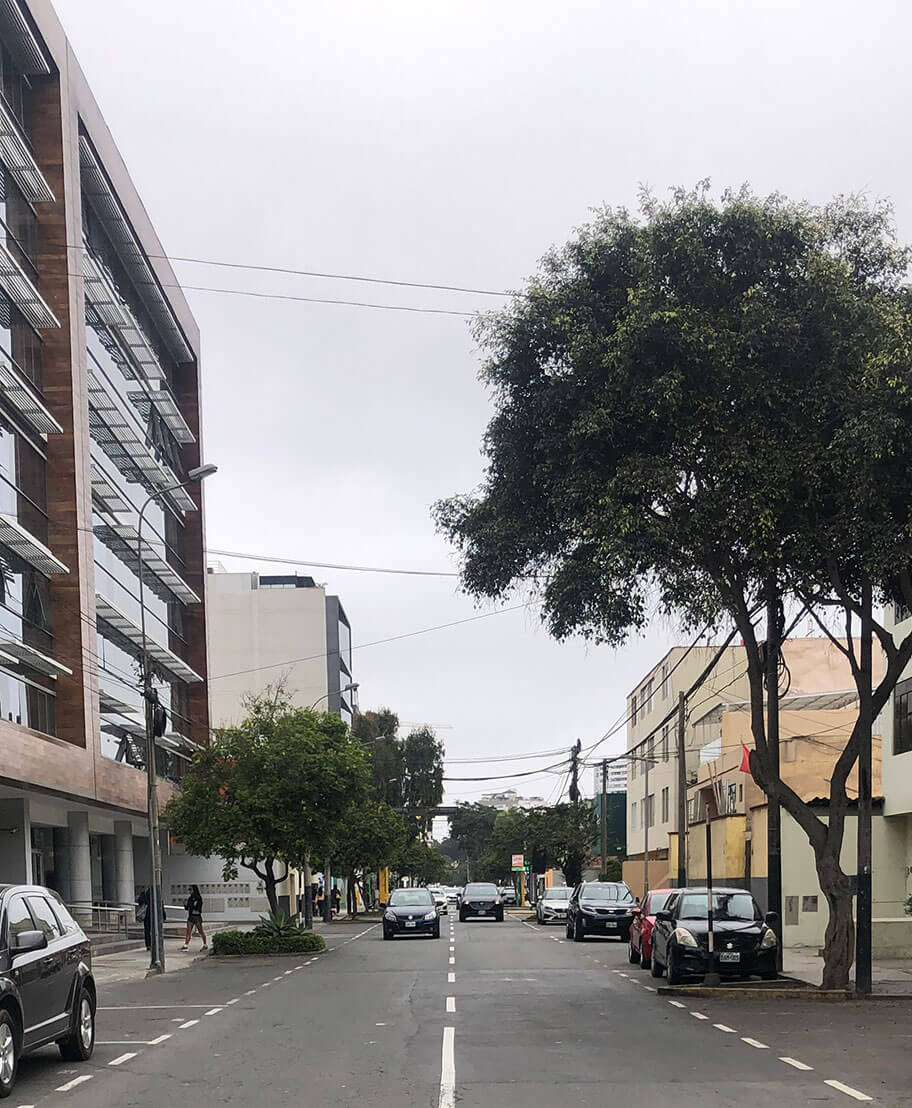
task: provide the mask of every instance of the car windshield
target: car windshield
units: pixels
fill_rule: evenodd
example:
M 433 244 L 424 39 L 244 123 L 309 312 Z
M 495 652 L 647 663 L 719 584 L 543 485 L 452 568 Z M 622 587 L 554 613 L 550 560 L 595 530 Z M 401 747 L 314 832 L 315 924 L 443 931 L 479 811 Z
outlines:
M 543 900 L 554 900 L 565 901 L 569 900 L 570 892 L 570 888 L 552 888 L 545 890 L 543 896 Z
M 714 919 L 720 921 L 730 920 L 751 921 L 760 919 L 760 910 L 749 892 L 713 892 L 713 911 Z M 707 919 L 707 894 L 696 893 L 683 894 L 677 915 L 679 919 Z
M 581 898 L 588 900 L 600 900 L 618 902 L 633 902 L 633 897 L 626 885 L 600 882 L 584 886 L 581 892 Z
M 427 889 L 400 889 L 392 892 L 389 903 L 391 907 L 405 907 L 433 905 L 433 898 Z
M 648 908 L 649 914 L 653 915 L 657 912 L 663 910 L 671 895 L 670 891 L 662 893 L 654 893 L 650 894 Z
M 467 885 L 463 896 L 467 898 L 474 897 L 495 897 L 499 895 L 497 887 L 493 884 L 481 883 Z

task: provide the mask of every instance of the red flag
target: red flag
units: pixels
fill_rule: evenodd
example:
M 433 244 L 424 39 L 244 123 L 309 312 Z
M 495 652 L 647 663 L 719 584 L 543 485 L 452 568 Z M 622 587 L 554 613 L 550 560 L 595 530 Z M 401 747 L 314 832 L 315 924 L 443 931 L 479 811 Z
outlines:
M 750 751 L 743 742 L 742 745 L 742 759 L 740 765 L 740 772 L 749 773 L 751 772 L 749 758 Z

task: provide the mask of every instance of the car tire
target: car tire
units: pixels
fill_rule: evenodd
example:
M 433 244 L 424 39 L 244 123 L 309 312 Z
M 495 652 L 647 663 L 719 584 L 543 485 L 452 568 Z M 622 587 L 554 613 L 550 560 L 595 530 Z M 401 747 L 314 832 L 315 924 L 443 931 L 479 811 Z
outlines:
M 628 938 L 628 962 L 631 964 L 636 965 L 640 963 L 641 958 L 640 953 L 633 948 L 632 942 Z
M 579 921 L 578 919 L 574 925 L 572 937 L 574 942 L 583 942 L 585 937 L 585 936 Z
M 393 936 L 385 927 L 383 930 L 383 939 L 386 941 L 392 940 Z
M 460 922 L 465 922 L 466 920 L 466 916 L 465 914 L 461 909 L 459 913 L 459 918 Z
M 439 920 L 437 924 L 432 932 L 432 939 L 440 939 L 440 927 Z
M 650 973 L 653 978 L 662 978 L 664 970 L 661 964 L 658 960 L 655 948 L 653 947 L 650 965 Z
M 495 922 L 504 922 L 504 913 L 502 912 L 495 914 Z
M 774 971 L 766 971 L 761 973 L 761 979 L 765 981 L 772 981 L 777 980 L 779 975 L 777 971 L 773 970 Z
M 21 1051 L 21 1040 L 20 1031 L 15 1017 L 6 1009 L 0 1009 L 0 1098 L 8 1097 L 12 1092 L 16 1079 Z
M 673 986 L 680 985 L 683 981 L 683 975 L 681 971 L 673 948 L 668 949 L 668 960 L 667 969 L 668 985 Z
M 651 967 L 651 956 L 646 954 L 641 947 L 640 958 L 640 965 L 643 970 L 649 970 Z
M 94 999 L 89 989 L 82 984 L 77 991 L 72 1030 L 67 1037 L 58 1041 L 58 1048 L 63 1059 L 69 1061 L 87 1061 L 93 1054 L 95 1042 L 95 1006 Z

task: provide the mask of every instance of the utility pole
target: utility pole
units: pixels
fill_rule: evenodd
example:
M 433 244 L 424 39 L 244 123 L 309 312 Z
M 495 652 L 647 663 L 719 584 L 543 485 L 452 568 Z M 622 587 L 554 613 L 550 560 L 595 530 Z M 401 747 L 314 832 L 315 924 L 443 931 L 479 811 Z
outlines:
M 720 983 L 720 977 L 716 969 L 716 963 L 714 945 L 713 890 L 712 867 L 712 843 L 711 824 L 709 804 L 706 804 L 705 837 L 706 869 L 708 938 L 708 952 L 707 971 L 704 977 L 704 985 L 717 987 Z
M 303 872 L 304 890 L 303 902 L 304 904 L 304 924 L 307 929 L 311 929 L 313 925 L 312 872 L 310 862 L 310 856 L 308 852 L 305 856 Z
M 781 629 L 779 617 L 780 607 L 774 579 L 767 582 L 766 613 L 767 625 L 766 658 L 767 725 L 767 744 L 772 780 L 778 782 L 780 774 L 778 673 Z M 777 795 L 768 797 L 767 849 L 768 853 L 768 911 L 776 913 L 774 928 L 777 939 L 777 970 L 782 971 L 782 882 L 781 859 L 781 808 Z
M 677 885 L 680 889 L 687 884 L 686 850 L 687 834 L 687 788 L 685 755 L 686 695 L 682 690 L 679 694 L 679 704 L 677 728 L 678 782 L 678 816 L 677 821 L 678 843 Z
M 645 771 L 644 784 L 644 828 L 643 893 L 644 899 L 649 889 L 649 825 L 650 821 L 649 782 L 650 759 L 647 754 L 644 758 Z
M 600 837 L 601 867 L 600 880 L 607 881 L 607 785 L 608 759 L 602 759 L 602 773 L 600 807 Z
M 858 762 L 857 857 L 856 949 L 855 984 L 857 994 L 867 995 L 872 992 L 872 726 L 872 587 L 869 579 L 865 579 L 862 586 L 861 601 L 859 715 L 861 738 Z
M 331 923 L 332 919 L 331 876 L 331 862 L 329 857 L 325 858 L 324 877 L 324 923 Z
M 571 802 L 575 804 L 578 802 L 580 797 L 578 784 L 579 762 L 579 755 L 581 751 L 581 739 L 578 738 L 571 750 L 571 779 L 569 789 L 569 797 Z

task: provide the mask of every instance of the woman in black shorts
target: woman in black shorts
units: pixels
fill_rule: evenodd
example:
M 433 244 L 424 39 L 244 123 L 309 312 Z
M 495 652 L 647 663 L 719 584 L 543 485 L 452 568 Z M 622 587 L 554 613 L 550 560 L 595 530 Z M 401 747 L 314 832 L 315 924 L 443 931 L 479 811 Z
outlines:
M 185 942 L 181 950 L 187 952 L 194 929 L 197 930 L 202 940 L 202 951 L 208 951 L 208 946 L 202 922 L 202 897 L 198 885 L 193 884 L 185 905 L 188 915 L 185 938 Z

